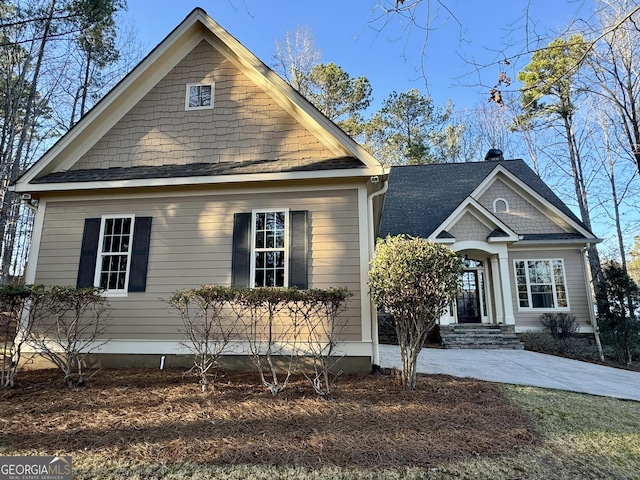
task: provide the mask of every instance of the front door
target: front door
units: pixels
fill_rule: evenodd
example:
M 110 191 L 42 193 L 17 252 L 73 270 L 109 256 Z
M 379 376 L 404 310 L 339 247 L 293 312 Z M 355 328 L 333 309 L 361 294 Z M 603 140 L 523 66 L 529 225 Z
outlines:
M 457 298 L 457 307 L 458 323 L 479 323 L 481 322 L 478 274 L 478 270 L 465 270 L 462 275 L 462 286 Z

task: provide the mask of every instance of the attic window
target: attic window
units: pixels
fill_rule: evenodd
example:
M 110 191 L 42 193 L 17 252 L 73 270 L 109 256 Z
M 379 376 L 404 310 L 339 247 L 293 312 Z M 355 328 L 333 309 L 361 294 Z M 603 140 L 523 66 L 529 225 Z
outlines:
M 508 201 L 502 198 L 498 198 L 494 200 L 493 205 L 493 212 L 496 213 L 508 213 L 509 211 L 509 206 Z
M 186 110 L 201 109 L 209 109 L 213 108 L 213 99 L 214 83 L 201 83 L 199 84 L 188 84 L 186 90 Z

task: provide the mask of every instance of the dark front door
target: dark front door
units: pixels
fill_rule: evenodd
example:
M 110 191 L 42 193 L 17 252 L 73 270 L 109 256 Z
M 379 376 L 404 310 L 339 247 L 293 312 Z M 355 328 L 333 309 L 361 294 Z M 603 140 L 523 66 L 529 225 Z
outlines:
M 462 277 L 462 287 L 457 298 L 457 309 L 458 323 L 481 323 L 480 311 L 478 273 L 476 270 L 468 270 L 463 272 Z

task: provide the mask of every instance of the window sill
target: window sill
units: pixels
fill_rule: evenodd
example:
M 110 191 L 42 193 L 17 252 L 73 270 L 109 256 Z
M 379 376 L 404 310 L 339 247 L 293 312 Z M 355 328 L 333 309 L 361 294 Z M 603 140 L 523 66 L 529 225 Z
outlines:
M 123 297 L 127 297 L 129 292 L 127 291 L 103 291 L 102 294 L 103 296 L 113 298 Z
M 550 312 L 566 312 L 570 311 L 570 307 L 564 307 L 536 308 L 527 308 L 519 307 L 518 310 L 520 312 L 539 312 L 543 313 Z

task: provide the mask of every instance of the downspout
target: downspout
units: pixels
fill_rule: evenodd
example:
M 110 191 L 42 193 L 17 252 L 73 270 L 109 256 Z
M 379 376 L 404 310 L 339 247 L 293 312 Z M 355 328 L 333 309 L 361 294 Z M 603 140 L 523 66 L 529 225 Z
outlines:
M 37 206 L 32 204 L 31 195 L 29 194 L 23 194 L 23 204 L 28 208 L 33 211 L 34 215 L 37 214 L 38 209 Z M 25 196 L 28 195 L 28 198 Z M 34 200 L 34 201 L 38 202 L 35 200 Z
M 589 304 L 589 313 L 592 327 L 594 332 L 594 336 L 600 360 L 604 362 L 604 357 L 600 338 L 599 333 L 599 328 L 597 318 L 594 311 L 593 304 Z M 588 272 L 590 271 L 588 264 L 587 256 L 587 252 L 590 247 L 590 244 L 586 244 L 582 249 L 583 263 L 583 269 L 585 281 L 585 285 L 590 285 L 591 283 Z M 587 295 L 591 296 L 592 294 L 591 288 Z
M 374 218 L 373 209 L 373 199 L 378 196 L 385 194 L 388 189 L 388 179 L 383 181 L 383 186 L 380 190 L 370 193 L 367 199 L 368 219 L 369 253 L 368 258 L 370 263 L 374 257 L 375 246 Z M 380 370 L 379 347 L 378 330 L 377 309 L 372 300 L 370 300 L 371 324 L 372 346 L 372 373 L 376 373 Z

